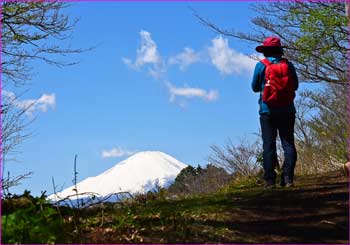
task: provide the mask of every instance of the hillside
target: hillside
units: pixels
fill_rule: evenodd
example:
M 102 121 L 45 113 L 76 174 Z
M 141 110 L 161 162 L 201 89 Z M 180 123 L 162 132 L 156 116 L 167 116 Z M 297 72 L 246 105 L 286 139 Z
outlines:
M 131 229 L 131 237 L 119 240 L 118 229 L 114 230 L 113 225 L 114 221 L 112 217 L 107 220 L 110 225 L 90 231 L 86 235 L 86 242 L 103 243 L 130 242 L 157 243 L 349 243 L 349 205 L 348 181 L 338 171 L 320 176 L 309 176 L 297 179 L 297 187 L 288 190 L 279 188 L 274 190 L 266 191 L 258 187 L 244 187 L 228 190 L 226 194 L 220 194 L 176 201 L 164 201 L 152 202 L 143 206 L 135 206 L 129 209 Z
M 59 243 L 201 243 L 334 243 L 349 243 L 349 181 L 338 171 L 317 176 L 305 176 L 296 178 L 296 187 L 288 189 L 277 188 L 272 190 L 265 190 L 261 187 L 257 186 L 255 181 L 242 182 L 237 185 L 229 187 L 216 194 L 173 200 L 163 199 L 161 193 L 156 196 L 150 195 L 147 200 L 119 205 L 108 205 L 103 208 L 99 207 L 79 211 L 79 229 L 74 231 L 74 212 L 70 209 L 61 209 L 66 233 L 54 242 Z M 30 241 L 37 243 L 46 241 Z

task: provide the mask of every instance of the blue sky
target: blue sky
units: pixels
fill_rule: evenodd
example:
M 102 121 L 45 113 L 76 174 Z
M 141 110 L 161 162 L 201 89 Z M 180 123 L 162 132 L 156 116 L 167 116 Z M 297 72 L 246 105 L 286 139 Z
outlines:
M 72 3 L 66 11 L 72 18 L 80 17 L 70 44 L 74 47 L 88 48 L 96 45 L 96 49 L 69 58 L 81 61 L 78 65 L 61 69 L 38 62 L 33 63 L 35 75 L 29 86 L 20 89 L 30 89 L 21 99 L 21 104 L 33 100 L 38 101 L 28 117 L 37 116 L 30 129 L 35 133 L 19 148 L 18 163 L 8 163 L 5 170 L 14 175 L 34 171 L 33 176 L 11 191 L 20 192 L 27 188 L 37 195 L 42 190 L 52 193 L 51 176 L 60 188 L 72 185 L 74 155 L 78 153 L 78 180 L 99 174 L 135 152 L 147 150 L 158 150 L 167 153 L 188 164 L 195 165 L 205 165 L 210 152 L 210 145 L 217 144 L 222 146 L 229 137 L 236 143 L 240 138 L 254 138 L 253 134 L 259 130 L 257 95 L 251 91 L 250 84 L 255 61 L 246 56 L 255 54 L 254 46 L 235 39 L 220 36 L 198 22 L 188 7 L 196 9 L 201 16 L 208 17 L 220 27 L 242 31 L 251 31 L 249 21 L 253 15 L 249 8 L 249 3 L 238 2 L 224 3 L 188 3 L 184 2 L 170 3 L 118 3 L 114 2 L 94 3 Z

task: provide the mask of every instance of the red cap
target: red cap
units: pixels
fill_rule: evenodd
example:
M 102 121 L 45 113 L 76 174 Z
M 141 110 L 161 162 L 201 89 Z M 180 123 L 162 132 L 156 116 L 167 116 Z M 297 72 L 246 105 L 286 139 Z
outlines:
M 280 38 L 276 37 L 269 37 L 264 40 L 263 45 L 257 46 L 256 49 L 257 52 L 263 53 L 266 48 L 283 48 L 288 46 L 282 46 L 280 40 Z

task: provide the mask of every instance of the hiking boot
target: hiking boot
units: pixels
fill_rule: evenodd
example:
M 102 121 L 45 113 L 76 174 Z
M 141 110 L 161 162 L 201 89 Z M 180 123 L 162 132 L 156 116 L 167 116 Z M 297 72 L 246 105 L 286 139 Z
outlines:
M 276 185 L 274 181 L 266 181 L 264 188 L 265 189 L 272 189 L 276 187 Z
M 295 186 L 294 185 L 293 182 L 288 182 L 290 183 L 286 183 L 285 186 L 286 188 L 290 188 Z
M 284 173 L 282 171 L 281 176 L 280 185 L 281 187 L 285 187 L 286 185 Z
M 294 186 L 292 178 L 291 178 L 287 176 L 283 176 L 281 179 L 281 187 L 292 187 Z

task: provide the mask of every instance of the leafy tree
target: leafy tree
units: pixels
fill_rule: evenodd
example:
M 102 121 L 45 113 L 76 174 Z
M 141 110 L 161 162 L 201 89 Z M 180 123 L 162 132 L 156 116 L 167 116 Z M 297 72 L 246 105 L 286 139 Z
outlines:
M 181 170 L 180 172 L 175 179 L 174 183 L 169 187 L 170 192 L 174 193 L 177 192 L 183 193 L 184 191 L 185 193 L 188 188 L 188 184 L 189 180 L 192 180 L 198 174 L 197 169 L 190 165 L 189 166 Z
M 203 168 L 200 165 L 196 168 L 189 166 L 182 170 L 176 178 L 174 183 L 169 187 L 169 193 L 176 194 L 185 195 L 199 193 L 209 193 L 217 190 L 222 187 L 226 184 L 231 180 L 232 176 L 229 174 L 222 168 L 210 164 Z
M 321 166 L 318 165 L 319 170 L 328 170 L 337 166 L 349 160 L 347 139 L 349 135 L 348 114 L 348 106 L 344 101 L 347 96 L 347 87 L 337 84 L 327 84 L 324 88 L 316 91 L 307 90 L 302 92 L 301 95 L 304 100 L 304 104 L 310 112 L 309 117 L 303 117 L 303 120 L 298 124 L 303 126 L 303 130 L 297 130 L 297 132 L 304 132 L 304 137 L 297 137 L 297 143 L 301 146 L 300 150 L 304 151 L 308 149 L 314 156 L 313 162 L 310 158 L 308 162 L 304 164 L 309 164 L 312 162 L 322 164 Z
M 2 217 L 2 242 L 7 243 L 58 243 L 69 240 L 70 236 L 68 233 L 68 228 L 71 229 L 71 224 L 65 223 L 53 206 L 47 202 L 45 192 L 39 197 L 35 197 L 31 196 L 29 191 L 25 191 L 23 195 L 2 200 L 5 212 Z M 8 204 L 12 201 L 12 205 Z
M 196 14 L 200 21 L 218 33 L 254 43 L 261 43 L 267 36 L 276 35 L 281 38 L 283 45 L 289 46 L 285 50 L 286 57 L 295 64 L 298 74 L 302 81 L 309 82 L 322 82 L 346 84 L 348 83 L 347 75 L 349 71 L 347 64 L 348 56 L 348 52 L 350 51 L 348 39 L 349 35 L 348 22 L 345 5 L 343 2 L 327 1 L 292 1 L 288 2 L 276 1 L 277 2 L 260 3 L 252 5 L 252 9 L 258 14 L 251 21 L 254 26 L 256 31 L 252 33 L 244 33 L 233 30 L 226 30 L 217 26 L 210 21 L 201 17 Z
M 283 1 L 258 3 L 251 6 L 257 15 L 251 20 L 255 31 L 248 33 L 222 29 L 210 21 L 196 14 L 200 21 L 218 33 L 259 45 L 266 37 L 274 35 L 280 37 L 283 45 L 289 46 L 285 49 L 285 56 L 295 65 L 300 81 L 305 82 L 322 83 L 323 88 L 316 91 L 309 90 L 301 93 L 302 104 L 298 104 L 298 111 L 296 125 L 296 132 L 299 156 L 300 167 L 305 167 L 304 170 L 317 172 L 332 168 L 340 162 L 348 160 L 347 145 L 346 140 L 349 136 L 349 108 L 348 101 L 350 88 L 348 78 L 349 74 L 348 55 L 350 51 L 349 42 L 349 4 L 345 2 L 325 1 L 293 1 L 287 2 Z
M 196 178 L 193 184 L 194 188 L 193 188 L 195 192 L 202 193 L 208 193 L 216 191 L 221 188 L 232 180 L 232 175 L 229 174 L 224 168 L 216 166 L 212 164 L 208 164 L 205 169 L 204 168 L 198 178 Z
M 189 166 L 181 170 L 180 172 L 175 179 L 175 182 L 181 182 L 185 179 L 190 176 L 196 176 L 197 174 L 197 169 L 190 165 Z

